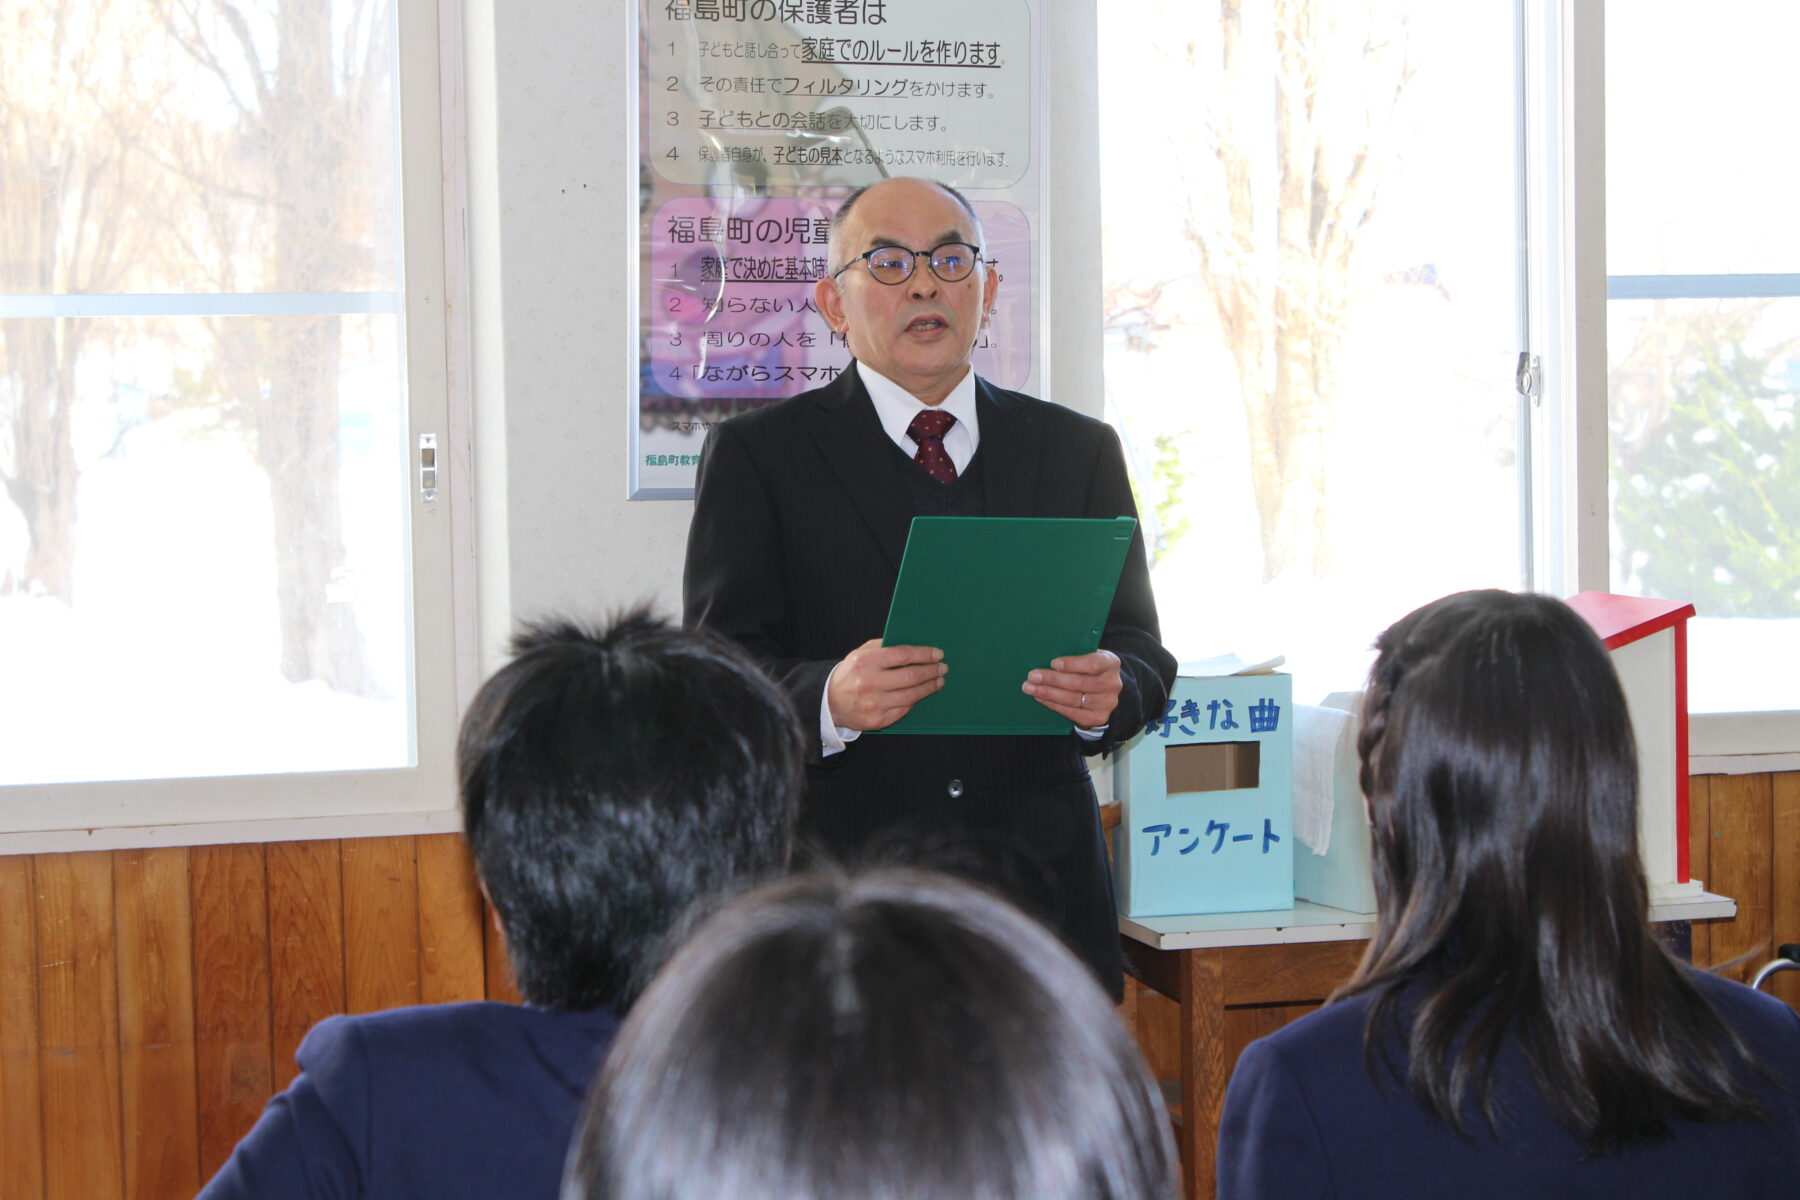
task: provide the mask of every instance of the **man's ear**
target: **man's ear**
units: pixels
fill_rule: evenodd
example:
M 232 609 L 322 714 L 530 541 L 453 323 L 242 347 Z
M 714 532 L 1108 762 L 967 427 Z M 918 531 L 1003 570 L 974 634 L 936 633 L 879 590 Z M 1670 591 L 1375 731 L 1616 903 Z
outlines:
M 822 278 L 815 283 L 814 297 L 815 305 L 832 329 L 841 335 L 847 332 L 848 320 L 843 308 L 842 299 L 835 281 L 828 278 Z
M 983 287 L 982 313 L 981 322 L 984 327 L 988 322 L 992 312 L 997 291 L 998 277 L 992 267 L 984 263 L 982 269 L 984 274 Z

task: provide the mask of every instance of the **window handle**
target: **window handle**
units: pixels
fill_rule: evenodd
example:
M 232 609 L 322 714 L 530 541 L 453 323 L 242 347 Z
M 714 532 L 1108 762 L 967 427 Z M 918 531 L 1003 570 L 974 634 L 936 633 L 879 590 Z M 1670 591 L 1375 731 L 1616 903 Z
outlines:
M 1541 403 L 1542 389 L 1542 374 L 1541 357 L 1522 350 L 1519 354 L 1515 375 L 1515 387 L 1518 393 L 1532 400 L 1534 405 Z
M 419 434 L 419 476 L 420 500 L 424 503 L 434 503 L 437 499 L 437 439 L 434 433 Z

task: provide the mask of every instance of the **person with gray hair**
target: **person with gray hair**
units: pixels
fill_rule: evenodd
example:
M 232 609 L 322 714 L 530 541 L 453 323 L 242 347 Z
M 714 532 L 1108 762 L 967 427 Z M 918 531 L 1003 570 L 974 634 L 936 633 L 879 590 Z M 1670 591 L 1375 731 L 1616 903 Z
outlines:
M 936 646 L 882 645 L 882 634 L 913 517 L 1136 518 L 1136 509 L 1118 436 L 1104 422 L 977 378 L 970 359 L 997 292 L 973 206 L 955 190 L 925 179 L 896 177 L 869 186 L 843 201 L 831 226 L 828 274 L 814 284 L 814 303 L 855 359 L 832 383 L 713 425 L 701 454 L 684 576 L 685 616 L 733 638 L 751 652 L 788 692 L 808 729 L 808 774 L 800 827 L 803 843 L 838 859 L 912 851 L 990 884 L 1059 931 L 1116 997 L 1123 989 L 1116 906 L 1087 758 L 1109 751 L 1164 714 L 1176 663 L 1162 645 L 1141 530 L 1135 534 L 1095 651 L 1058 657 L 1024 673 L 1018 687 L 1067 723 L 1062 735 L 866 736 L 894 725 L 956 669 Z
M 1172 1200 L 1176 1193 L 1173 1142 L 1159 1091 L 1121 1020 L 1087 971 L 1049 932 L 1002 899 L 941 874 L 892 869 L 855 876 L 799 876 L 748 894 L 718 913 L 684 944 L 627 1021 L 582 1116 L 565 1181 L 564 1200 L 1068 1200 Z

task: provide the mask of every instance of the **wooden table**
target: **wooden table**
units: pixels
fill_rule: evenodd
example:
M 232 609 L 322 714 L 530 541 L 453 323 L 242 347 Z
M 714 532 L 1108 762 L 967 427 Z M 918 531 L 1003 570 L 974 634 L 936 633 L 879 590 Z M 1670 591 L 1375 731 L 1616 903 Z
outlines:
M 1185 1195 L 1197 1200 L 1214 1196 L 1216 1145 L 1226 1084 L 1235 1063 L 1226 1059 L 1225 1011 L 1228 1006 L 1320 1002 L 1351 975 L 1373 931 L 1374 914 L 1357 914 L 1300 901 L 1290 910 L 1119 920 L 1127 972 L 1150 988 L 1176 1001 L 1180 1009 L 1181 1118 L 1178 1142 Z M 1692 895 L 1652 903 L 1651 920 L 1661 921 L 1732 917 L 1737 909 L 1733 900 L 1696 890 Z

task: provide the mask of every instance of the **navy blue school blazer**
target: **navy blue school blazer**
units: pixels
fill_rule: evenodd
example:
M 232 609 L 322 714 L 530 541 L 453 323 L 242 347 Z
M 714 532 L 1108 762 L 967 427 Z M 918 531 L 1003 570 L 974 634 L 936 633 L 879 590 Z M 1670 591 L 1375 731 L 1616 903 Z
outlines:
M 563 1012 L 487 1001 L 413 1007 L 324 1020 L 307 1034 L 296 1055 L 302 1073 L 269 1103 L 254 1127 L 200 1194 L 201 1200 L 323 1200 L 327 1198 L 507 1198 L 556 1200 L 566 1152 L 586 1093 L 618 1026 L 607 1011 Z
M 1497 1138 L 1473 1111 L 1467 1138 L 1426 1111 L 1391 1075 L 1373 1079 L 1364 1064 L 1362 1039 L 1366 996 L 1328 1006 L 1247 1047 L 1229 1083 L 1216 1158 L 1219 1200 L 1428 1197 L 1476 1200 L 1528 1197 L 1585 1198 L 1777 1198 L 1788 1200 L 1800 1193 L 1794 1159 L 1800 1147 L 1800 1016 L 1773 997 L 1712 975 L 1695 973 L 1701 991 L 1771 1073 L 1760 1089 L 1771 1119 L 1711 1125 L 1674 1121 L 1671 1139 L 1602 1157 L 1593 1156 L 1550 1115 L 1515 1045 L 1505 1046 L 1496 1065 L 1495 1086 L 1507 1117 Z

